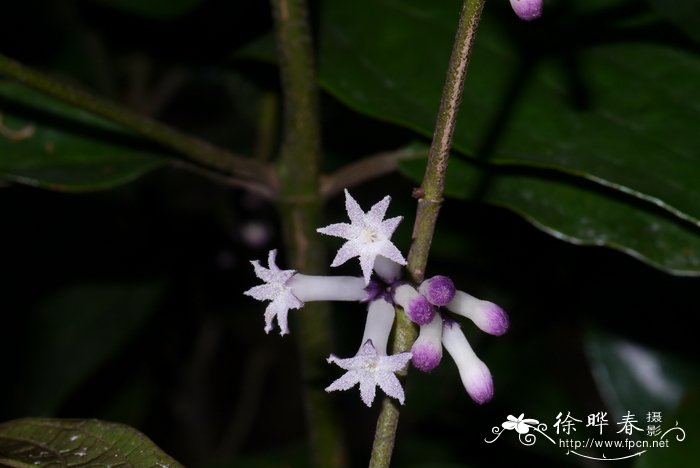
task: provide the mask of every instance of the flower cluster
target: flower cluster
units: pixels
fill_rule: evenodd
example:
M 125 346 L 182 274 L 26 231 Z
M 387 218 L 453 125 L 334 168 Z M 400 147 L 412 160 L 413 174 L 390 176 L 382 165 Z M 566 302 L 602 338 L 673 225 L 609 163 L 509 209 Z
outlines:
M 358 256 L 362 277 L 344 276 L 313 276 L 301 274 L 293 270 L 281 270 L 276 263 L 276 250 L 269 252 L 267 269 L 257 261 L 252 262 L 256 276 L 265 283 L 254 287 L 243 293 L 261 301 L 270 301 L 265 311 L 265 332 L 270 333 L 275 318 L 282 335 L 289 333 L 288 310 L 301 308 L 308 301 L 332 300 L 365 302 L 368 310 L 364 333 L 359 350 L 354 357 L 342 358 L 331 355 L 327 362 L 336 364 L 347 372 L 327 387 L 326 391 L 347 390 L 359 384 L 361 399 L 367 406 L 371 406 L 378 386 L 388 395 L 404 403 L 404 390 L 395 374 L 410 362 L 421 371 L 430 372 L 441 362 L 443 347 L 450 354 L 458 368 L 464 386 L 473 400 L 480 404 L 490 400 L 493 394 L 493 383 L 489 369 L 475 354 L 452 314 L 468 318 L 480 329 L 493 335 L 505 334 L 509 324 L 506 313 L 495 304 L 477 299 L 456 289 L 451 279 L 445 276 L 434 276 L 415 287 L 402 279 L 405 258 L 391 241 L 391 237 L 401 221 L 402 216 L 384 220 L 390 201 L 388 196 L 374 205 L 366 214 L 346 190 L 345 204 L 350 223 L 338 223 L 316 230 L 321 233 L 346 239 L 330 266 L 338 266 Z M 420 328 L 420 333 L 410 351 L 387 356 L 387 344 L 397 311 L 402 309 Z

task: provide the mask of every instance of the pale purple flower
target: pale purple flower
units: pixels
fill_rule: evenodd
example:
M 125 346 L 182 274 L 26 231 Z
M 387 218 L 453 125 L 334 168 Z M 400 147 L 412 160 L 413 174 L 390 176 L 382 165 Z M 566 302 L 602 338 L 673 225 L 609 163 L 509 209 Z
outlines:
M 511 415 L 507 415 L 507 421 L 502 423 L 502 427 L 507 430 L 515 430 L 520 434 L 528 434 L 530 427 L 536 427 L 539 423 L 539 421 L 535 419 L 528 419 L 524 418 L 524 412 L 517 418 Z
M 388 396 L 395 398 L 403 405 L 405 398 L 403 389 L 395 373 L 405 367 L 411 357 L 411 352 L 406 352 L 388 356 L 378 354 L 371 340 L 367 340 L 354 358 L 340 359 L 333 355 L 328 358 L 327 362 L 336 364 L 347 372 L 324 390 L 328 392 L 340 390 L 347 390 L 359 383 L 362 401 L 370 408 L 375 397 L 377 384 Z
M 510 0 L 510 3 L 515 13 L 522 19 L 526 21 L 533 20 L 540 17 L 542 13 L 543 0 Z
M 295 296 L 288 282 L 296 272 L 295 270 L 280 270 L 276 264 L 276 250 L 270 250 L 268 257 L 268 268 L 264 268 L 257 260 L 251 261 L 257 277 L 262 280 L 265 284 L 253 287 L 243 293 L 260 301 L 271 300 L 270 304 L 266 308 L 264 316 L 265 320 L 265 332 L 268 333 L 273 329 L 272 321 L 276 316 L 280 331 L 281 336 L 289 332 L 287 319 L 288 309 L 299 309 L 305 304 Z
M 317 229 L 317 232 L 346 239 L 347 241 L 339 250 L 331 265 L 333 267 L 341 265 L 351 258 L 358 256 L 366 285 L 368 284 L 377 256 L 383 256 L 401 265 L 406 265 L 406 260 L 390 239 L 402 219 L 401 216 L 383 220 L 391 199 L 389 195 L 375 204 L 366 214 L 360 207 L 347 190 L 345 190 L 346 208 L 350 223 L 338 223 Z

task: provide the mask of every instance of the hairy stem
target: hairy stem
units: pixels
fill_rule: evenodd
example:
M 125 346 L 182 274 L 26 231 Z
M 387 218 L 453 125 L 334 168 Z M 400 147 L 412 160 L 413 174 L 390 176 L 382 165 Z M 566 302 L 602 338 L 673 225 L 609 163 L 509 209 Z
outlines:
M 181 132 L 171 127 L 130 111 L 124 107 L 61 82 L 21 64 L 0 54 L 0 74 L 14 79 L 43 93 L 113 122 L 135 133 L 175 151 L 193 162 L 249 182 L 262 185 L 273 190 L 276 184 L 274 172 L 270 166 L 259 161 L 237 155 L 190 135 Z
M 418 196 L 418 205 L 413 232 L 413 240 L 408 257 L 408 269 L 411 280 L 417 284 L 423 280 L 438 214 L 443 199 L 444 183 L 448 159 L 471 51 L 482 9 L 485 0 L 464 0 L 438 113 L 437 120 L 425 173 Z M 392 399 L 384 398 L 376 429 L 370 467 L 388 467 L 391 460 L 399 417 L 399 407 Z M 415 340 L 416 334 L 415 326 L 408 320 L 401 320 L 397 322 L 393 346 L 393 353 L 407 351 Z
M 278 172 L 280 183 L 280 201 L 279 206 L 286 244 L 295 268 L 314 275 L 322 272 L 325 256 L 315 230 L 321 218 L 321 197 L 319 188 L 321 151 L 317 82 L 313 57 L 307 5 L 305 0 L 271 0 L 274 17 L 284 105 L 282 146 L 278 164 Z M 319 382 L 327 381 L 325 358 L 330 352 L 331 327 L 329 310 L 324 303 L 306 304 L 301 312 L 296 335 L 301 358 L 305 405 L 314 465 L 321 467 L 341 467 L 346 465 L 345 450 L 340 430 L 335 420 L 329 401 Z

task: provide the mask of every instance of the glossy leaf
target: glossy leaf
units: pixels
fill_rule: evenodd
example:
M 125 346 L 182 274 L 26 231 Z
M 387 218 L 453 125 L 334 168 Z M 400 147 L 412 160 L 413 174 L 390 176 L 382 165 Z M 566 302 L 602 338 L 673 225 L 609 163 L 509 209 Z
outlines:
M 0 82 L 0 114 L 2 118 L 0 133 L 0 177 L 26 184 L 55 190 L 80 191 L 106 189 L 129 182 L 148 172 L 165 164 L 166 160 L 159 153 L 143 149 L 143 144 L 108 122 L 44 96 L 15 83 Z
M 200 0 L 150 0 L 146 1 L 140 0 L 91 0 L 95 3 L 128 13 L 155 19 L 174 19 L 190 12 L 203 2 Z
M 697 54 L 643 41 L 617 42 L 604 12 L 568 16 L 553 14 L 546 20 L 521 25 L 512 13 L 501 18 L 489 3 L 479 29 L 454 142 L 456 149 L 476 158 L 500 164 L 546 167 L 580 176 L 652 202 L 695 223 L 700 217 L 700 141 L 697 137 L 697 122 L 700 118 L 700 59 Z M 320 36 L 320 78 L 325 87 L 347 105 L 377 118 L 408 126 L 428 136 L 432 132 L 459 10 L 459 1 L 426 2 L 418 0 L 361 0 L 354 2 L 327 0 L 323 3 Z M 594 36 L 601 28 L 609 32 L 605 35 Z
M 183 466 L 163 452 L 149 439 L 141 433 L 125 425 L 94 420 L 70 420 L 39 418 L 28 418 L 7 422 L 0 425 L 0 465 L 14 467 L 37 467 L 112 466 L 126 466 L 175 468 Z
M 159 283 L 124 284 L 112 283 L 95 283 L 78 285 L 60 290 L 46 300 L 33 317 L 31 338 L 23 349 L 26 354 L 26 375 L 19 376 L 23 390 L 23 408 L 26 414 L 54 414 L 62 402 L 106 362 L 122 349 L 153 313 L 163 285 Z
M 446 196 L 471 200 L 478 199 L 494 205 L 510 209 L 523 216 L 536 226 L 555 237 L 577 244 L 603 246 L 619 250 L 674 274 L 689 275 L 700 275 L 700 230 L 689 223 L 682 222 L 655 207 L 618 194 L 611 190 L 603 189 L 591 183 L 579 183 L 575 180 L 562 180 L 540 171 L 507 170 L 503 168 L 487 169 L 453 157 L 450 163 L 446 181 Z M 421 181 L 424 168 L 424 160 L 404 162 L 402 169 L 415 181 Z
M 635 414 L 640 415 L 652 411 L 659 411 L 668 416 L 677 407 L 688 390 L 700 382 L 700 370 L 696 364 L 664 352 L 648 348 L 625 339 L 596 329 L 590 329 L 585 337 L 585 347 L 592 371 L 601 395 L 608 406 L 618 418 L 630 411 Z

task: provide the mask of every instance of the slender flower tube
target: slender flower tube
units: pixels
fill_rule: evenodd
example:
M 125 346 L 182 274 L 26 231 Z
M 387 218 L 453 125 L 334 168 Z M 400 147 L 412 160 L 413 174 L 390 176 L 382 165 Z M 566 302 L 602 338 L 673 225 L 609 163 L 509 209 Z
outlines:
M 326 300 L 337 301 L 362 301 L 367 299 L 368 295 L 365 289 L 364 279 L 362 277 L 342 276 L 314 276 L 301 274 L 297 273 L 291 277 L 287 284 L 295 296 L 303 302 L 312 301 L 322 301 Z
M 430 323 L 420 326 L 420 332 L 418 337 L 411 348 L 413 366 L 424 372 L 430 372 L 439 365 L 442 357 L 442 342 L 443 320 L 440 314 L 436 314 Z
M 401 278 L 402 274 L 402 265 L 381 255 L 377 255 L 374 265 L 374 271 L 385 283 L 390 284 Z
M 474 322 L 476 326 L 487 333 L 498 336 L 502 335 L 509 329 L 509 320 L 505 311 L 497 305 L 491 302 L 480 300 L 462 291 L 456 291 L 453 299 L 446 305 L 447 309 L 457 314 L 468 318 Z
M 510 3 L 515 13 L 522 19 L 526 21 L 530 21 L 538 18 L 542 15 L 543 0 L 510 0 Z
M 361 343 L 364 345 L 370 339 L 378 355 L 386 355 L 386 351 L 388 340 L 393 324 L 395 317 L 395 310 L 393 305 L 383 299 L 378 299 L 373 301 L 369 304 L 364 333 Z
M 396 288 L 394 296 L 395 302 L 401 306 L 405 311 L 410 320 L 417 324 L 422 325 L 426 324 L 432 321 L 436 313 L 435 307 L 421 294 L 414 288 L 406 283 Z
M 492 398 L 494 390 L 492 376 L 487 366 L 477 357 L 457 323 L 450 320 L 444 320 L 443 329 L 442 341 L 445 348 L 451 356 L 456 364 L 463 384 L 470 397 L 478 404 L 482 404 L 487 402 Z
M 449 277 L 442 275 L 436 275 L 424 281 L 419 287 L 419 292 L 425 296 L 430 303 L 436 306 L 445 306 L 453 299 L 456 289 L 453 282 Z
M 336 300 L 341 301 L 366 301 L 369 296 L 363 277 L 340 276 L 336 277 L 324 276 L 313 276 L 300 274 L 293 270 L 281 270 L 276 264 L 276 250 L 271 250 L 268 255 L 268 268 L 263 267 L 257 260 L 251 261 L 256 275 L 263 283 L 244 292 L 244 294 L 261 301 L 271 301 L 264 312 L 265 332 L 269 333 L 273 327 L 273 321 L 276 317 L 281 336 L 289 333 L 288 322 L 288 309 L 300 309 L 306 301 Z

